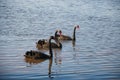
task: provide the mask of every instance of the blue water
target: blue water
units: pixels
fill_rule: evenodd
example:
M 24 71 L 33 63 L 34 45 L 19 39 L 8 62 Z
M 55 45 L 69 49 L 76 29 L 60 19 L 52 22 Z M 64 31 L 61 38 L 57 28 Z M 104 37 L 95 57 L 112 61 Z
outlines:
M 8 0 L 0 0 L 0 80 L 11 80 L 9 79 L 18 80 L 56 80 L 120 80 L 120 0 L 63 0 Z M 36 46 L 36 42 L 40 39 L 48 39 L 50 35 L 54 35 L 54 33 L 57 29 L 61 29 L 63 33 L 67 35 L 72 36 L 74 25 L 80 25 L 80 29 L 76 31 L 76 36 L 77 40 L 76 41 L 75 46 L 73 46 L 71 41 L 62 42 L 63 46 L 62 50 L 53 50 L 54 54 L 51 67 L 48 59 L 42 62 L 38 61 L 34 63 L 27 62 L 24 56 L 25 52 L 29 50 L 37 50 Z M 47 72 L 50 72 L 49 68 L 51 69 L 51 73 L 49 76 Z M 48 51 L 43 51 L 47 54 L 48 54 Z

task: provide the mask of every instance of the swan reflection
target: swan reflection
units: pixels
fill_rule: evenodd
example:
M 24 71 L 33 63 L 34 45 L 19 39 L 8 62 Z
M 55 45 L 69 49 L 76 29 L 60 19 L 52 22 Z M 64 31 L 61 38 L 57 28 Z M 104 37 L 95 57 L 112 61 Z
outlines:
M 76 43 L 75 45 L 76 41 L 72 41 L 72 46 L 75 47 Z
M 25 59 L 24 59 L 26 63 L 29 63 L 31 67 L 32 64 L 36 65 L 34 64 L 39 64 L 47 60 L 49 60 L 48 70 L 48 74 L 49 78 L 54 78 L 52 77 L 51 77 L 51 73 L 52 71 L 51 70 L 52 66 L 53 58 L 47 59 L 39 59 L 29 58 L 25 57 Z
M 54 60 L 56 65 L 61 64 L 62 64 L 62 55 L 61 57 L 62 53 L 61 55 L 61 50 L 57 49 L 55 49 L 54 52 Z

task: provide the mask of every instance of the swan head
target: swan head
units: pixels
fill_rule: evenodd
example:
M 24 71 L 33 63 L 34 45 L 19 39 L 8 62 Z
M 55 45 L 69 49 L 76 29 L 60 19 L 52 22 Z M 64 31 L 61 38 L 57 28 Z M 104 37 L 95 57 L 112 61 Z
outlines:
M 76 25 L 75 28 L 79 29 L 81 27 L 78 25 Z
M 59 34 L 62 35 L 62 31 L 60 30 L 59 29 Z
M 58 30 L 56 30 L 55 35 L 55 37 L 58 37 L 59 36 L 58 32 L 60 31 Z

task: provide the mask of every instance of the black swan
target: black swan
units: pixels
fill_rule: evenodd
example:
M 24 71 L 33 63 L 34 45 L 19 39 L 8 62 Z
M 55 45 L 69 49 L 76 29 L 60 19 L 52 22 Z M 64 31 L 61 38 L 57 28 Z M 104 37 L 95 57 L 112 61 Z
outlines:
M 27 51 L 24 56 L 27 58 L 42 59 L 48 59 L 53 57 L 52 49 L 51 45 L 52 47 L 51 40 L 51 39 L 55 39 L 54 38 L 52 35 L 49 40 L 49 54 L 51 55 L 44 54 L 44 53 L 39 51 L 35 51 L 31 50 L 32 51 Z
M 46 44 L 47 40 L 43 39 L 40 39 L 37 43 L 36 41 L 36 47 L 39 48 L 43 48 L 43 45 Z
M 36 47 L 39 49 L 45 49 L 49 48 L 49 42 L 47 40 L 43 39 L 44 40 L 40 40 L 36 43 Z M 62 44 L 60 43 L 58 39 L 59 35 L 57 34 L 58 30 L 57 32 L 56 30 L 54 39 L 56 43 L 52 42 L 51 45 L 52 48 L 60 48 L 61 49 L 62 48 Z
M 37 59 L 31 58 L 33 59 L 29 58 L 26 58 L 25 56 L 25 59 L 24 59 L 26 63 L 29 63 L 30 65 L 34 64 L 38 64 L 43 62 L 47 59 Z M 49 61 L 49 66 L 48 70 L 49 70 L 48 74 L 51 74 L 51 70 L 53 58 L 50 58 Z
M 37 42 L 35 43 L 39 45 L 36 46 L 40 46 L 38 47 L 43 48 L 43 44 L 44 45 L 48 43 L 46 39 L 41 39 Z M 60 37 L 59 33 L 58 35 L 58 30 L 57 29 L 55 33 L 55 37 L 57 40 L 59 36 Z
M 60 29 L 59 31 L 60 35 L 59 40 L 71 40 L 75 41 L 76 39 L 76 34 L 75 36 L 76 30 L 78 27 L 79 29 L 79 25 L 78 25 L 74 27 L 73 34 L 73 38 L 70 37 L 65 35 L 62 35 L 62 31 Z
M 44 62 L 46 59 L 39 59 L 29 58 L 25 57 L 25 59 L 24 59 L 26 63 L 29 63 L 31 67 L 32 64 L 36 64 Z M 48 70 L 48 74 L 50 78 L 52 78 L 51 74 L 51 70 L 52 66 L 53 58 L 50 58 L 49 61 Z

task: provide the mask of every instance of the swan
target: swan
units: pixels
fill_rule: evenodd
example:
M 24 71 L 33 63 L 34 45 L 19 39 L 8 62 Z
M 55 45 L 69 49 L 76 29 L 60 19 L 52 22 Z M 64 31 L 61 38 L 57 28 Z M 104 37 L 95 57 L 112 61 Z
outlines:
M 47 40 L 43 39 L 44 40 L 39 40 L 36 44 L 36 48 L 40 49 L 44 49 L 49 48 L 49 42 Z M 52 42 L 51 45 L 52 48 L 60 48 L 61 49 L 62 48 L 62 44 L 59 42 L 58 37 L 61 37 L 59 36 L 61 35 L 57 34 L 58 30 L 55 32 L 55 36 L 51 36 L 55 38 L 54 39 L 56 43 Z
M 47 43 L 48 43 L 47 39 L 41 39 L 37 42 L 36 43 L 36 48 L 40 49 L 45 47 L 42 46 L 46 44 Z M 46 47 L 49 48 L 49 46 Z
M 48 43 L 46 39 L 41 39 L 37 42 L 35 43 L 38 44 L 39 48 L 43 48 L 43 44 L 44 45 Z M 58 30 L 56 30 L 55 34 L 54 34 L 56 39 L 59 39 L 57 38 L 61 36 L 58 34 Z M 53 44 L 54 44 L 54 43 L 53 42 Z
M 71 38 L 71 37 L 66 35 L 62 35 L 62 31 L 60 30 L 59 29 L 59 33 L 60 35 L 59 40 L 71 40 L 75 41 L 76 39 L 76 37 L 75 32 L 76 34 L 76 29 L 79 28 L 79 25 L 78 25 L 74 27 L 73 34 L 73 38 Z
M 27 58 L 42 59 L 49 59 L 53 57 L 52 47 L 50 46 L 52 46 L 51 41 L 51 39 L 55 39 L 54 38 L 52 35 L 49 40 L 49 55 L 45 54 L 44 53 L 39 51 L 35 51 L 31 50 L 32 51 L 27 51 L 24 56 Z

